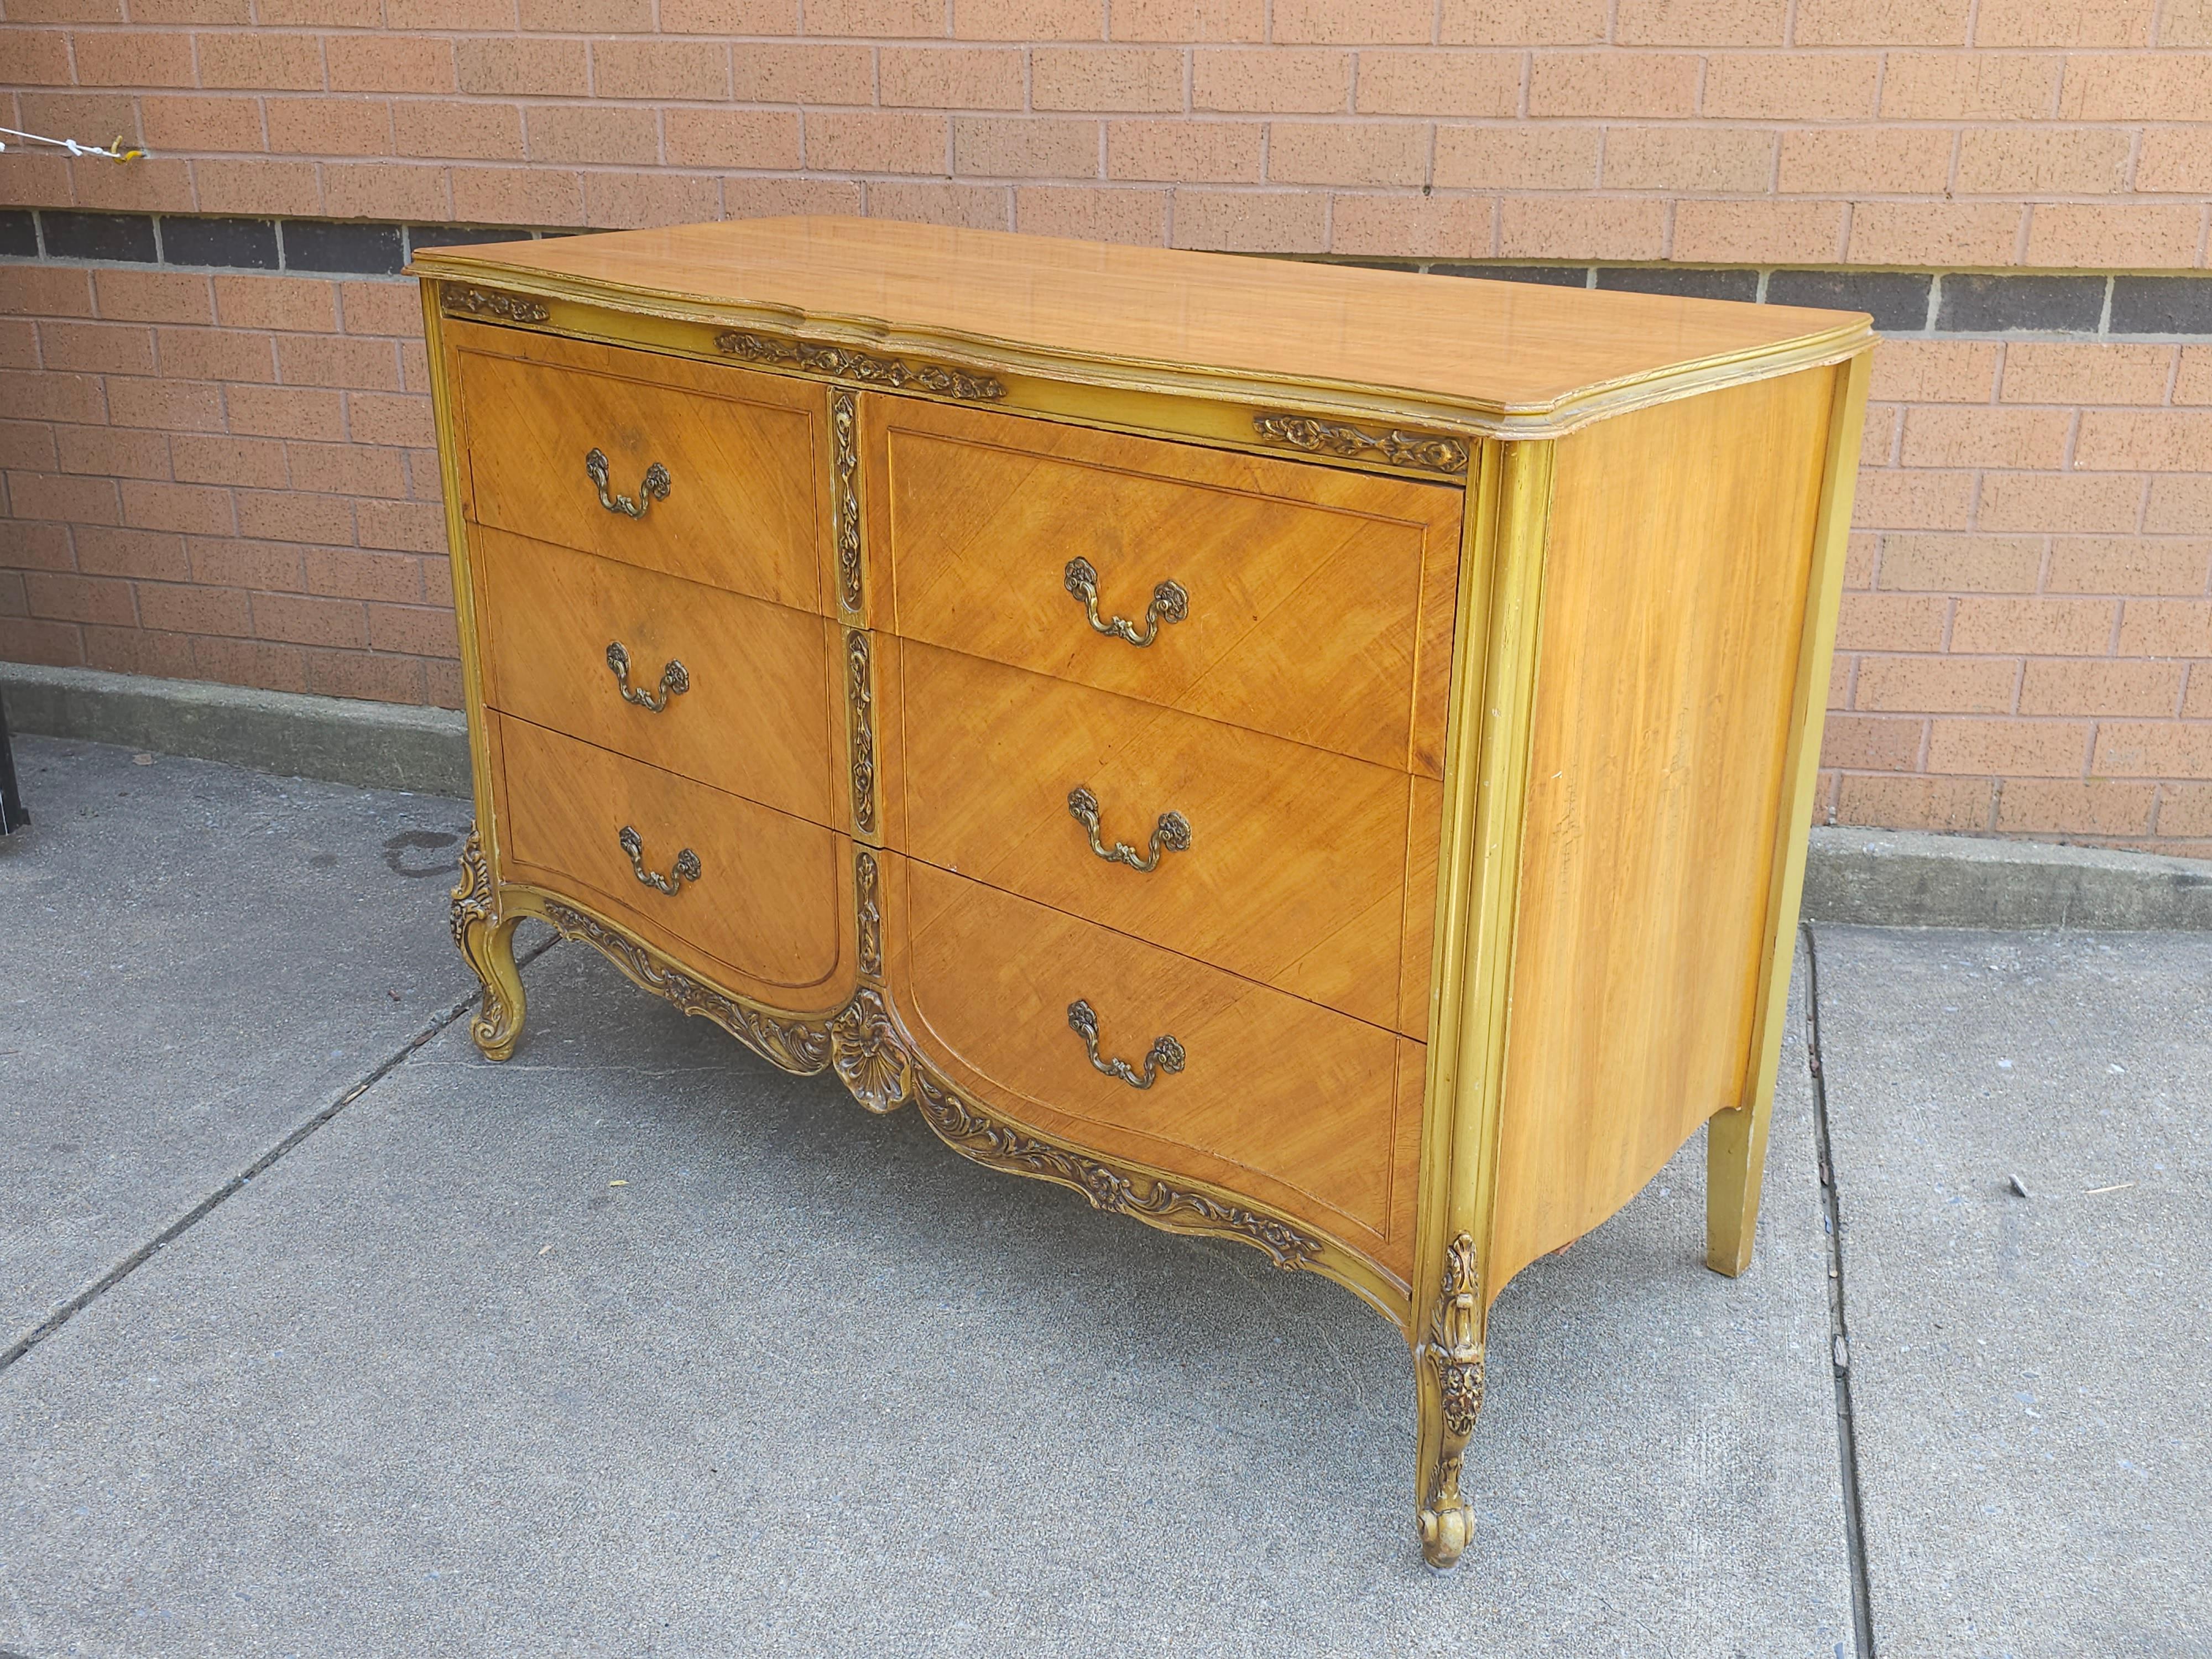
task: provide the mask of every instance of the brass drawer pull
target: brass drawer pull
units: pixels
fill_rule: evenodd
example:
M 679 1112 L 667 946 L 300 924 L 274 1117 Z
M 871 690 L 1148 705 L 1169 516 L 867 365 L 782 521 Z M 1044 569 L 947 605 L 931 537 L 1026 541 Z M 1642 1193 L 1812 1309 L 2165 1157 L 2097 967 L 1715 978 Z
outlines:
M 1124 1060 L 1100 1058 L 1097 1016 L 1086 1000 L 1079 1000 L 1068 1006 L 1068 1025 L 1082 1037 L 1091 1064 L 1097 1071 L 1139 1089 L 1152 1088 L 1160 1072 L 1180 1073 L 1187 1061 L 1183 1048 L 1172 1036 L 1164 1035 L 1157 1039 L 1146 1054 L 1141 1076 Z
M 1065 589 L 1084 605 L 1090 626 L 1099 634 L 1119 637 L 1139 647 L 1148 647 L 1156 639 L 1161 622 L 1179 623 L 1189 614 L 1188 592 L 1172 580 L 1158 583 L 1145 614 L 1143 632 L 1122 617 L 1103 620 L 1098 611 L 1097 572 L 1087 559 L 1079 556 L 1069 562 L 1063 571 Z
M 1141 854 L 1131 844 L 1117 841 L 1110 848 L 1103 842 L 1100 827 L 1100 806 L 1095 796 L 1087 787 L 1079 786 L 1066 797 L 1070 814 L 1086 829 L 1091 850 L 1101 859 L 1126 865 L 1135 871 L 1148 872 L 1158 867 L 1164 851 L 1188 851 L 1191 844 L 1191 828 L 1182 814 L 1172 811 L 1161 814 L 1150 839 L 1147 851 Z
M 672 479 L 664 465 L 655 460 L 644 474 L 637 499 L 609 491 L 610 462 L 602 451 L 593 447 L 585 457 L 586 473 L 597 488 L 601 505 L 607 510 L 636 520 L 644 517 L 653 501 L 667 499 Z
M 666 877 L 644 867 L 641 836 L 634 827 L 624 825 L 620 831 L 618 840 L 623 850 L 627 854 L 637 881 L 667 895 L 676 895 L 684 882 L 698 883 L 703 871 L 695 851 L 687 847 L 678 852 L 672 876 Z
M 671 659 L 664 668 L 657 699 L 653 692 L 632 686 L 629 682 L 629 658 L 625 647 L 617 641 L 608 645 L 605 654 L 607 665 L 615 676 L 623 700 L 657 714 L 665 710 L 672 697 L 689 690 L 688 672 L 679 659 Z

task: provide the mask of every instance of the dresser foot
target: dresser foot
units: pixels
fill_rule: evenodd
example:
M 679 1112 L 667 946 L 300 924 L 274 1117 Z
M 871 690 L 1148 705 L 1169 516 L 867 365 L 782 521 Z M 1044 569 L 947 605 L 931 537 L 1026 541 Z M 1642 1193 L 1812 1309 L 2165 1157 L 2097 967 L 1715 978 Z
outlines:
M 1473 1535 L 1473 1518 L 1459 1492 L 1465 1450 L 1480 1407 L 1483 1385 L 1483 1310 L 1474 1237 L 1463 1231 L 1449 1244 L 1441 1285 L 1426 1336 L 1415 1351 L 1419 1422 L 1419 1503 L 1418 1527 L 1425 1558 L 1432 1567 L 1448 1568 L 1455 1565 Z
M 1751 1263 L 1761 1189 L 1769 1114 L 1765 1108 L 1721 1111 L 1710 1119 L 1707 1128 L 1707 1265 L 1711 1271 L 1728 1276 L 1741 1276 Z
M 513 1054 L 520 1033 L 526 1002 L 513 951 L 513 938 L 520 916 L 501 915 L 478 834 L 472 829 L 460 855 L 460 879 L 453 894 L 451 924 L 456 945 L 481 982 L 482 1004 L 470 1027 L 472 1038 L 488 1059 L 502 1061 Z

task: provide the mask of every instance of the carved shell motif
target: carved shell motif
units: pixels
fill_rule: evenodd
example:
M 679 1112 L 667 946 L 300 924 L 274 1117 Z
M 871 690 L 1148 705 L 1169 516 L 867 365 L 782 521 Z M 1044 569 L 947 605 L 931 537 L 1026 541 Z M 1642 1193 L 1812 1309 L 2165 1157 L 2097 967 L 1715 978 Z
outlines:
M 883 1113 L 896 1109 L 911 1097 L 915 1066 L 880 993 L 872 987 L 863 987 L 830 1023 L 835 1069 L 860 1104 L 871 1112 Z

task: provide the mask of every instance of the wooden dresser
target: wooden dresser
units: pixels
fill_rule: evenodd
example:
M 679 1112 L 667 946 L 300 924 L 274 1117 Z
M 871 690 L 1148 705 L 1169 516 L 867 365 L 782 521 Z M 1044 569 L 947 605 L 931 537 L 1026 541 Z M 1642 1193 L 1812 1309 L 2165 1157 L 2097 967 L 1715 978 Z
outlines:
M 1871 343 L 1863 316 L 1339 268 L 828 218 L 729 223 L 441 250 L 420 256 L 473 750 L 477 818 L 452 911 L 455 939 L 484 984 L 475 1040 L 493 1060 L 514 1050 L 525 1012 L 511 936 L 525 915 L 599 947 L 635 981 L 795 1073 L 833 1071 L 871 1111 L 912 1105 L 955 1151 L 1168 1230 L 1224 1236 L 1343 1284 L 1405 1330 L 1419 1407 L 1417 1522 L 1428 1560 L 1449 1565 L 1468 1540 L 1460 1466 L 1480 1399 L 1486 1310 L 1518 1268 L 1605 1220 L 1708 1122 L 1709 1262 L 1734 1274 L 1749 1261 Z

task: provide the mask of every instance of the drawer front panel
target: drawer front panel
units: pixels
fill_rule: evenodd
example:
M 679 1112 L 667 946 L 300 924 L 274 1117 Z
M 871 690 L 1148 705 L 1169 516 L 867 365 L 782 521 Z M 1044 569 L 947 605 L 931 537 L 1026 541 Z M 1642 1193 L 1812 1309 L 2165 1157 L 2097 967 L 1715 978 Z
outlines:
M 823 580 L 830 566 L 825 392 L 817 386 L 732 368 L 457 323 L 447 327 L 465 430 L 466 513 L 476 522 L 805 610 L 827 611 L 834 591 Z M 594 453 L 605 459 L 607 507 L 586 464 Z M 647 485 L 656 466 L 665 477 L 665 494 Z
M 851 912 L 849 862 L 845 839 L 823 828 L 516 720 L 490 714 L 502 877 L 571 893 L 679 960 L 692 961 L 728 987 L 797 1012 L 832 1006 L 848 994 L 854 978 L 846 940 Z M 641 866 L 676 888 L 669 894 L 641 883 L 620 838 L 625 828 L 637 832 Z M 686 849 L 696 860 L 696 879 L 678 875 Z
M 911 860 L 898 860 L 906 927 L 893 930 L 895 996 L 929 1057 L 956 1084 L 1018 1121 L 1171 1172 L 1196 1175 L 1309 1218 L 1370 1251 L 1410 1221 L 1411 1183 L 1403 1176 L 1417 1130 L 1421 1045 L 1150 945 Z M 1154 1079 L 1145 1089 L 1098 1070 L 1070 1012 L 1080 1001 L 1094 1015 L 1098 1059 Z
M 1395 768 L 1439 776 L 1462 495 L 1456 489 L 915 400 L 867 396 L 862 405 L 864 504 L 874 548 L 890 550 L 895 633 Z M 1087 568 L 1101 628 L 1123 623 L 1127 635 L 1097 631 L 1078 592 Z
M 915 856 L 1412 1036 L 1425 1036 L 1425 995 L 1418 995 L 1401 1025 L 1401 970 L 1409 862 L 1433 872 L 1437 812 L 1413 823 L 1408 811 L 1419 780 L 1401 772 L 912 641 L 888 642 L 902 740 L 892 746 L 903 814 L 902 847 Z M 1069 795 L 1081 787 L 1098 822 L 1097 843 L 1121 858 L 1101 858 Z M 1409 837 L 1427 842 L 1426 854 L 1409 856 Z
M 838 787 L 842 747 L 835 622 L 725 592 L 478 526 L 471 532 L 471 563 L 478 596 L 485 702 L 522 718 L 827 826 L 844 828 L 846 793 Z M 626 699 L 608 655 L 619 644 L 634 699 Z

